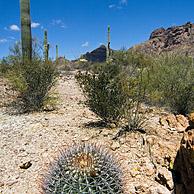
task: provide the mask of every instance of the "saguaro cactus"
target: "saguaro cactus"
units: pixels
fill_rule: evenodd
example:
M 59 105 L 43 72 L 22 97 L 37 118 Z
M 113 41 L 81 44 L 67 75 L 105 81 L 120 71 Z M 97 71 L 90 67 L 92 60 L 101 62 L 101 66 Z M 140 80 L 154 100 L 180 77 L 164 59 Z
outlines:
M 110 24 L 108 27 L 108 35 L 107 48 L 107 62 L 109 59 L 111 54 L 110 43 Z
M 26 59 L 31 60 L 32 58 L 32 44 L 31 27 L 30 10 L 30 0 L 20 0 L 20 6 L 21 24 L 21 35 L 22 47 L 22 51 L 23 59 Z
M 58 60 L 58 55 L 59 57 L 58 52 L 58 45 L 56 45 L 56 60 Z
M 48 61 L 49 55 L 49 48 L 48 39 L 47 30 L 45 30 L 44 33 L 44 60 L 47 61 Z

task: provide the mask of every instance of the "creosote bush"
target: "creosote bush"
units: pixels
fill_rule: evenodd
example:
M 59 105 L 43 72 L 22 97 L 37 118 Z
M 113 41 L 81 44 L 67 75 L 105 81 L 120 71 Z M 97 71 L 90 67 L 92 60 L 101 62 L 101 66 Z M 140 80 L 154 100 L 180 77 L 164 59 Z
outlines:
M 61 152 L 61 154 L 54 162 L 51 166 L 48 172 L 45 176 L 42 182 L 42 188 L 43 194 L 81 194 L 121 194 L 125 193 L 124 174 L 124 169 L 121 169 L 121 166 L 116 158 L 106 149 L 101 146 L 95 144 L 91 144 L 83 143 L 85 144 L 74 145 L 65 150 Z
M 7 65 L 9 65 L 9 69 L 5 75 L 11 83 L 14 89 L 19 92 L 18 101 L 22 103 L 20 103 L 21 107 L 24 112 L 36 111 L 41 109 L 45 103 L 49 98 L 49 92 L 51 88 L 55 82 L 57 75 L 56 66 L 50 61 L 45 62 L 40 58 L 35 50 L 33 50 L 33 57 L 31 61 L 27 60 L 22 60 L 21 53 L 21 47 L 15 46 L 12 50 L 12 54 L 7 61 Z
M 127 77 L 123 71 L 122 72 L 122 67 L 117 64 L 111 63 L 106 64 L 102 64 L 99 68 L 94 71 L 87 72 L 83 73 L 79 72 L 76 76 L 77 80 L 83 91 L 86 97 L 86 103 L 93 112 L 95 113 L 107 123 L 115 122 L 116 123 L 124 116 L 128 103 L 129 96 L 128 93 L 128 86 Z
M 133 52 L 120 51 L 114 53 L 111 60 L 107 63 L 100 64 L 98 63 L 92 65 L 89 72 L 79 72 L 76 77 L 86 97 L 86 103 L 93 112 L 94 112 L 107 123 L 113 122 L 119 125 L 127 119 L 128 127 L 124 129 L 128 130 L 126 131 L 137 130 L 143 126 L 144 120 L 144 116 L 140 112 L 141 103 L 145 102 L 146 90 L 146 85 L 142 83 L 144 82 L 144 77 L 143 75 L 146 68 L 150 59 L 142 54 Z
M 191 57 L 181 56 L 174 54 L 163 54 L 154 59 L 147 72 L 147 82 L 149 90 L 149 95 L 148 97 L 150 102 L 154 104 L 158 104 L 163 106 L 168 107 L 175 113 L 182 114 L 187 114 L 192 111 L 193 111 L 194 107 L 194 65 Z

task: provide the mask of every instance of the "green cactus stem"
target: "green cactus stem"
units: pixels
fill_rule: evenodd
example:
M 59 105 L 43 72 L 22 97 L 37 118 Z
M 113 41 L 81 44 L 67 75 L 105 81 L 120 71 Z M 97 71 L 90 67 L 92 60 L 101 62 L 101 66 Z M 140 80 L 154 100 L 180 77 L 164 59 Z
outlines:
M 108 32 L 107 45 L 107 61 L 109 61 L 111 55 L 110 42 L 110 24 L 108 27 Z
M 21 36 L 22 48 L 22 52 L 23 60 L 26 59 L 28 59 L 30 62 L 32 58 L 32 44 L 31 27 L 30 9 L 30 0 L 20 0 L 20 5 L 21 29 Z
M 56 62 L 58 59 L 58 55 L 59 57 L 58 52 L 58 45 L 56 45 Z
M 48 37 L 47 30 L 45 30 L 44 33 L 44 60 L 47 61 L 48 61 L 49 57 L 49 50 Z

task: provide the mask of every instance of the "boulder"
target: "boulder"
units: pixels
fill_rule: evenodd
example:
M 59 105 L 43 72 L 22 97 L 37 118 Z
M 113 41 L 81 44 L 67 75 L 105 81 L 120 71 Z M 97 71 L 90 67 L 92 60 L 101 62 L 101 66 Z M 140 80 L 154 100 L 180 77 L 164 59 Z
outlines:
M 175 159 L 173 171 L 174 171 L 174 175 L 175 191 L 176 194 L 193 194 L 194 192 L 194 129 L 191 129 L 186 132 L 184 132 L 183 139 L 182 137 L 180 148 L 177 153 L 177 155 Z

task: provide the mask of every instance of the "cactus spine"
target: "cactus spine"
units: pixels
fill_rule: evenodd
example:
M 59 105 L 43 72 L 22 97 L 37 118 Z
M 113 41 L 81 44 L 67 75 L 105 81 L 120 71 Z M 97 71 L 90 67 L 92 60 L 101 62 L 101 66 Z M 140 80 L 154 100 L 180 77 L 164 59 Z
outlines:
M 44 33 L 44 60 L 47 61 L 48 61 L 49 57 L 49 48 L 48 39 L 47 30 L 45 30 Z
M 21 27 L 21 32 L 22 50 L 23 60 L 26 59 L 30 61 L 31 61 L 32 57 L 32 44 L 31 27 L 30 9 L 30 0 L 20 0 L 20 9 Z
M 110 153 L 104 148 L 95 144 L 89 144 L 85 143 L 83 144 L 75 145 L 63 151 L 59 157 L 57 161 L 56 160 L 45 177 L 43 181 L 42 190 L 43 188 L 43 194 L 57 194 L 61 193 L 84 194 L 121 194 L 125 193 L 124 190 L 123 177 L 123 173 L 118 162 L 111 153 Z
M 56 62 L 58 59 L 58 55 L 59 57 L 58 52 L 58 45 L 56 45 Z
M 109 61 L 111 55 L 110 42 L 110 24 L 108 27 L 108 34 L 107 47 L 107 61 Z

